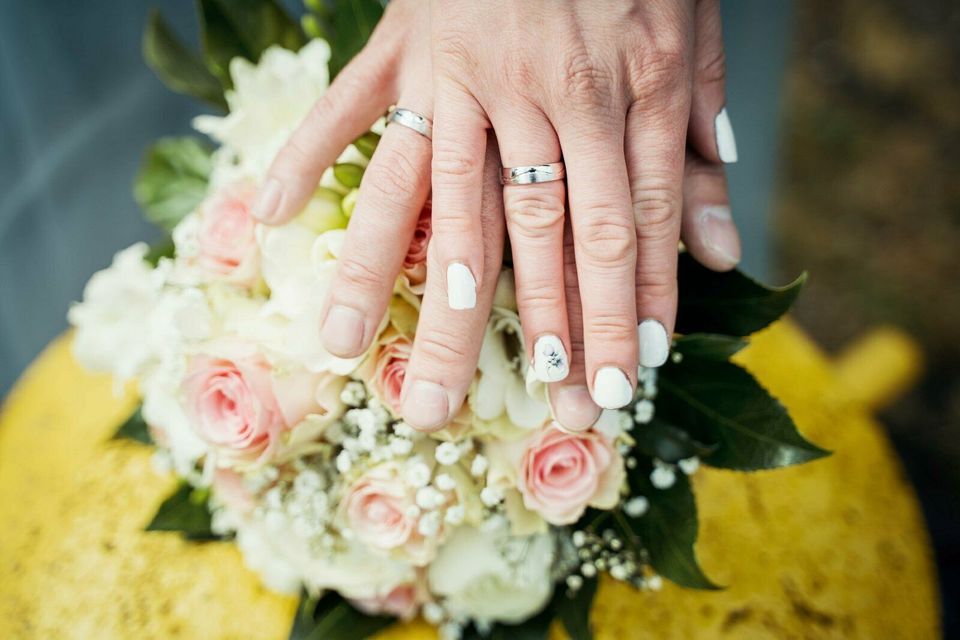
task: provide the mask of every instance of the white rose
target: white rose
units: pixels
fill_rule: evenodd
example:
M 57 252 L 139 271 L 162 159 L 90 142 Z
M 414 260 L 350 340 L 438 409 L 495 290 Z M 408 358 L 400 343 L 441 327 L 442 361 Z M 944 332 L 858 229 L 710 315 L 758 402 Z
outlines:
M 553 538 L 547 533 L 525 537 L 513 537 L 482 532 L 474 527 L 461 527 L 453 533 L 429 568 L 428 577 L 431 592 L 446 599 L 444 604 L 456 616 L 467 616 L 478 620 L 517 623 L 539 612 L 551 597 L 554 585 L 551 576 L 555 547 Z
M 145 243 L 137 243 L 115 255 L 110 267 L 94 274 L 85 287 L 82 302 L 70 308 L 67 319 L 77 329 L 72 350 L 80 363 L 89 369 L 111 373 L 121 381 L 140 375 L 156 356 L 153 342 L 145 339 L 144 329 L 150 322 L 160 299 L 163 287 L 163 276 L 143 260 L 149 248 Z
M 320 318 L 327 291 L 335 270 L 345 232 L 338 228 L 318 235 L 300 224 L 289 224 L 282 227 L 261 229 L 259 240 L 261 248 L 264 279 L 271 291 L 270 299 L 263 310 L 266 315 L 275 314 L 286 321 L 278 348 L 284 356 L 303 365 L 312 372 L 330 372 L 345 376 L 354 371 L 363 358 L 342 359 L 332 355 L 322 345 L 320 337 Z
M 193 120 L 194 127 L 223 145 L 218 155 L 217 167 L 229 167 L 235 157 L 239 162 L 239 172 L 250 176 L 262 176 L 278 150 L 314 104 L 325 92 L 329 84 L 328 66 L 330 48 L 326 40 L 314 39 L 296 53 L 278 46 L 272 46 L 265 51 L 256 65 L 240 57 L 233 59 L 230 64 L 230 73 L 234 87 L 226 96 L 230 114 L 224 117 L 199 116 Z M 223 172 L 227 179 L 232 178 L 231 172 Z
M 471 408 L 480 420 L 492 422 L 506 418 L 511 424 L 524 429 L 534 429 L 543 425 L 550 415 L 549 405 L 542 387 L 527 386 L 526 375 L 529 365 L 523 341 L 519 317 L 515 311 L 495 307 L 488 323 L 478 362 L 479 376 L 470 396 Z

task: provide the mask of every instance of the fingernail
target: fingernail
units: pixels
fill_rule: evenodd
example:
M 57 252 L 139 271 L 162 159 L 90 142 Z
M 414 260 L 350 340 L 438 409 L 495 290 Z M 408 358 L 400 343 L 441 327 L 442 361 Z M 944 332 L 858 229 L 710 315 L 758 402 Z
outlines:
M 638 325 L 639 359 L 640 363 L 643 367 L 652 368 L 658 367 L 665 363 L 668 357 L 670 341 L 665 329 L 661 323 L 653 319 L 646 319 Z
M 626 375 L 619 369 L 615 367 L 604 367 L 596 371 L 593 388 L 593 400 L 602 409 L 619 409 L 630 403 L 633 398 L 633 389 Z
M 362 314 L 357 310 L 341 305 L 334 305 L 329 311 L 321 331 L 321 339 L 324 346 L 329 352 L 338 357 L 352 357 L 358 354 L 362 347 L 364 328 L 364 319 Z
M 476 282 L 468 267 L 460 263 L 451 263 L 447 269 L 448 304 L 451 309 L 458 310 L 473 309 L 476 305 Z
M 534 348 L 534 370 L 539 380 L 543 382 L 556 382 L 565 379 L 569 372 L 568 358 L 563 343 L 556 335 L 548 334 L 540 336 L 536 341 Z
M 282 193 L 282 187 L 279 181 L 274 178 L 270 178 L 261 188 L 257 198 L 251 210 L 251 215 L 256 219 L 262 222 L 267 222 L 275 216 L 279 206 Z
M 600 416 L 601 410 L 593 400 L 585 385 L 571 385 L 560 388 L 551 394 L 552 398 L 552 406 L 555 418 L 565 429 L 580 431 L 590 428 Z
M 734 163 L 738 161 L 738 156 L 736 142 L 732 126 L 725 106 L 717 115 L 715 119 L 715 128 L 716 142 L 719 156 L 722 162 L 727 163 Z
M 721 205 L 704 206 L 697 219 L 702 231 L 701 236 L 706 247 L 714 253 L 720 259 L 732 267 L 740 262 L 740 241 L 732 220 L 730 207 Z
M 432 382 L 420 380 L 415 380 L 409 385 L 403 399 L 402 410 L 404 420 L 412 427 L 419 430 L 431 430 L 441 427 L 448 421 L 449 413 L 449 400 L 447 392 L 441 385 Z

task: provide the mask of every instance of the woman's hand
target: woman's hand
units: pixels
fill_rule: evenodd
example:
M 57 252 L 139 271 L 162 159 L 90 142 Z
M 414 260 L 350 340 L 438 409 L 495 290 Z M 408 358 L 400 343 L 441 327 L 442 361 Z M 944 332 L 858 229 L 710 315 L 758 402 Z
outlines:
M 561 182 L 506 187 L 504 193 L 517 277 L 517 291 L 527 344 L 535 363 L 537 339 L 554 335 L 573 370 L 567 381 L 554 370 L 551 395 L 560 422 L 578 423 L 564 414 L 596 415 L 596 405 L 617 406 L 630 401 L 638 358 L 651 367 L 666 358 L 676 305 L 676 249 L 682 221 L 684 240 L 697 259 L 714 268 L 732 268 L 739 256 L 738 240 L 728 212 L 721 160 L 733 159 L 732 134 L 722 113 L 723 63 L 718 1 L 621 3 L 597 11 L 594 4 L 437 2 L 433 14 L 433 79 L 431 83 L 429 15 L 415 0 L 394 0 L 365 50 L 346 68 L 275 161 L 255 215 L 266 222 L 281 223 L 299 211 L 323 170 L 392 103 L 432 118 L 437 94 L 433 150 L 426 138 L 403 126 L 389 126 L 367 171 L 349 229 L 344 261 L 332 286 L 321 334 L 331 352 L 348 358 L 365 351 L 384 313 L 420 210 L 430 190 L 430 161 L 433 154 L 433 225 L 427 292 L 404 390 L 404 417 L 417 428 L 438 428 L 458 411 L 471 381 L 500 261 L 489 216 L 481 216 L 481 173 L 487 127 L 495 128 L 506 167 L 566 160 L 569 195 Z M 568 319 L 562 245 L 566 197 L 584 312 Z M 693 149 L 685 195 L 681 191 L 687 136 Z M 571 341 L 571 324 L 583 327 L 583 347 Z M 638 349 L 637 318 L 653 320 L 642 325 Z

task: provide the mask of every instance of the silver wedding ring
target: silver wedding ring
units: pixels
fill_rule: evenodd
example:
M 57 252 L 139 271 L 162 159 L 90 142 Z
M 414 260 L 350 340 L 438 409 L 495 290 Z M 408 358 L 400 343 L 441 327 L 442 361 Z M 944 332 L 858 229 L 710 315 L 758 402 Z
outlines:
M 427 118 L 411 110 L 397 107 L 392 109 L 389 113 L 387 118 L 388 124 L 394 123 L 399 124 L 413 130 L 428 139 L 432 139 L 432 122 Z
M 565 166 L 563 162 L 554 162 L 549 164 L 512 167 L 504 167 L 501 171 L 501 184 L 506 185 L 523 185 L 541 183 L 565 179 Z

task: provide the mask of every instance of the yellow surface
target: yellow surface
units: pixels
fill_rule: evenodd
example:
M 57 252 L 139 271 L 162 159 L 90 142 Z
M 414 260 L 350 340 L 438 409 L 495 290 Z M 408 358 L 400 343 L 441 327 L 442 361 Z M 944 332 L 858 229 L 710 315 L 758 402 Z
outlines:
M 867 415 L 863 405 L 849 400 L 831 363 L 791 324 L 780 324 L 756 337 L 742 359 L 790 409 L 804 434 L 836 453 L 833 457 L 789 470 L 745 475 L 706 469 L 695 476 L 701 515 L 700 558 L 711 578 L 730 587 L 723 592 L 692 592 L 666 585 L 660 593 L 635 593 L 620 585 L 604 584 L 595 611 L 598 638 L 818 638 L 918 639 L 938 637 L 938 600 L 927 538 L 917 503 L 879 426 Z M 107 439 L 134 405 L 133 397 L 114 398 L 109 379 L 84 373 L 70 357 L 68 338 L 60 338 L 43 353 L 8 398 L 0 417 L 0 638 L 203 638 L 285 638 L 295 603 L 265 591 L 242 564 L 231 544 L 185 544 L 174 534 L 145 534 L 141 530 L 174 483 L 151 470 L 149 448 Z M 382 634 L 393 640 L 434 637 L 425 627 L 413 625 Z M 869 400 L 871 367 L 858 367 L 856 397 Z M 886 366 L 882 375 L 885 394 L 893 393 L 897 376 Z

